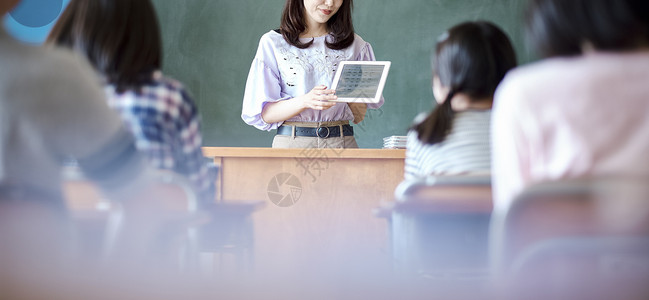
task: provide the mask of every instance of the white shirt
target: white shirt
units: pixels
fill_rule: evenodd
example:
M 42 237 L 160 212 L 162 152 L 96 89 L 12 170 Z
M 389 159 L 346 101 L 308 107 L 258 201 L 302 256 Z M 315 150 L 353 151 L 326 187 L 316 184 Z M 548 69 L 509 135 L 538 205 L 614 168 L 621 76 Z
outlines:
M 490 171 L 491 164 L 490 141 L 490 130 L 491 110 L 471 110 L 456 113 L 451 131 L 443 141 L 434 145 L 426 144 L 419 140 L 417 132 L 412 129 L 408 134 L 405 164 L 405 180 L 430 175 L 470 173 L 476 172 L 486 173 Z
M 242 118 L 246 123 L 259 129 L 269 131 L 277 128 L 284 122 L 267 123 L 262 119 L 261 114 L 265 104 L 289 99 L 306 94 L 316 86 L 323 85 L 330 87 L 339 62 L 344 61 L 374 61 L 375 57 L 370 44 L 364 41 L 360 36 L 356 35 L 353 44 L 342 50 L 334 50 L 327 47 L 324 40 L 332 41 L 330 35 L 314 38 L 311 46 L 305 49 L 300 49 L 287 43 L 281 34 L 271 31 L 261 37 L 256 55 L 252 63 L 246 84 L 242 110 Z M 353 114 L 346 103 L 338 103 L 332 108 L 325 110 L 319 110 L 307 109 L 287 121 L 306 122 L 313 122 L 353 120 Z M 376 104 L 368 104 L 368 108 L 378 108 L 383 104 L 383 100 Z M 304 38 L 301 42 L 308 42 L 312 40 Z

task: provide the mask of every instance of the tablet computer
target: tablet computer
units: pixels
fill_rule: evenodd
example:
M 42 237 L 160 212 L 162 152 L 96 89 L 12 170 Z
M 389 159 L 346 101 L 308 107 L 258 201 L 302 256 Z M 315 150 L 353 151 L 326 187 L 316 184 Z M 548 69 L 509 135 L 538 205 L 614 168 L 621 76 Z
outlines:
M 391 63 L 388 61 L 344 61 L 340 62 L 333 81 L 331 89 L 336 90 L 337 100 L 329 100 L 337 102 L 377 103 L 381 100 L 382 93 Z

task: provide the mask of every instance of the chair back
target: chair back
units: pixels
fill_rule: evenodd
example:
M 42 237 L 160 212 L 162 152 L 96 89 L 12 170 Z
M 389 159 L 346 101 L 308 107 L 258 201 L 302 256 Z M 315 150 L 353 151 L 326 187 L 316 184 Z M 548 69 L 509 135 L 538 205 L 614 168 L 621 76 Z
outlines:
M 144 190 L 132 195 L 126 196 L 129 198 L 139 198 L 144 197 L 156 199 L 156 205 L 170 211 L 186 211 L 191 212 L 196 211 L 198 204 L 198 199 L 196 194 L 190 186 L 189 182 L 182 176 L 169 171 L 161 170 L 153 170 L 150 175 L 150 181 Z M 112 209 L 117 209 L 115 205 L 125 199 L 111 199 L 113 196 L 108 195 L 92 181 L 85 178 L 78 168 L 74 167 L 66 167 L 64 171 L 64 180 L 62 188 L 65 202 L 68 209 L 75 214 L 91 213 L 101 211 L 108 211 Z
M 430 176 L 413 180 L 408 180 L 401 182 L 395 190 L 395 198 L 397 202 L 394 209 L 405 212 L 410 211 L 420 213 L 490 213 L 493 208 L 490 176 L 486 175 L 454 175 L 452 176 Z
M 506 211 L 496 213 L 492 218 L 490 242 L 491 264 L 497 281 L 518 290 L 522 287 L 530 291 L 561 291 L 562 296 L 585 298 L 591 297 L 602 298 L 601 289 L 584 288 L 588 286 L 607 286 L 609 291 L 638 292 L 639 285 L 631 284 L 638 279 L 649 281 L 649 187 L 647 178 L 601 178 L 542 183 L 531 186 L 523 191 Z M 649 295 L 639 291 L 644 296 Z
M 395 191 L 396 201 L 387 209 L 382 209 L 382 214 L 389 215 L 392 250 L 396 269 L 403 274 L 421 274 L 434 278 L 444 278 L 459 277 L 459 279 L 486 277 L 487 263 L 487 238 L 489 219 L 492 207 L 490 176 L 467 176 L 431 176 L 412 181 L 403 181 Z
M 79 233 L 79 248 L 87 254 L 105 258 L 113 255 L 117 252 L 133 252 L 154 250 L 159 253 L 166 252 L 159 249 L 143 249 L 154 247 L 177 248 L 194 244 L 191 231 L 192 219 L 197 219 L 198 198 L 186 180 L 181 176 L 168 171 L 156 170 L 151 172 L 150 181 L 138 190 L 119 199 L 111 199 L 111 195 L 106 193 L 91 181 L 85 178 L 74 167 L 69 167 L 64 173 L 63 192 L 66 204 Z M 168 241 L 160 241 L 160 239 L 180 239 L 185 240 L 179 245 L 170 245 Z

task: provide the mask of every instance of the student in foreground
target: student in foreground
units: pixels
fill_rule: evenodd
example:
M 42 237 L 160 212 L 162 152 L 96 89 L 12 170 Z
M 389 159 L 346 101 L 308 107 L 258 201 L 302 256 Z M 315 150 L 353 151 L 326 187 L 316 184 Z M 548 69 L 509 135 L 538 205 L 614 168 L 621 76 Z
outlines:
M 74 246 L 85 241 L 78 240 L 62 190 L 62 173 L 64 161 L 70 158 L 75 159 L 86 178 L 99 186 L 106 197 L 122 206 L 127 222 L 138 224 L 128 229 L 135 229 L 138 240 L 149 237 L 149 231 L 139 230 L 141 224 L 152 224 L 151 229 L 160 223 L 151 212 L 158 211 L 157 199 L 150 199 L 146 194 L 150 177 L 145 159 L 136 149 L 133 135 L 125 129 L 119 116 L 107 106 L 104 93 L 93 69 L 81 56 L 76 56 L 68 50 L 25 45 L 10 37 L 4 28 L 0 27 L 0 238 L 0 271 L 2 298 L 25 299 L 12 294 L 26 287 L 33 290 L 56 285 L 38 284 L 41 278 L 43 283 L 58 279 L 79 263 L 86 261 L 87 257 L 82 257 Z M 0 4 L 0 16 L 5 16 L 19 1 L 2 0 Z
M 144 176 L 145 162 L 137 153 L 132 135 L 124 128 L 120 119 L 105 103 L 105 96 L 91 67 L 82 58 L 60 49 L 48 49 L 24 45 L 10 37 L 4 28 L 0 27 L 0 143 L 0 181 L 4 192 L 13 189 L 21 189 L 18 194 L 32 197 L 59 200 L 48 201 L 63 208 L 61 185 L 63 160 L 71 157 L 76 159 L 87 177 L 100 185 L 108 193 L 119 194 L 121 190 L 134 186 Z M 0 16 L 8 13 L 19 1 L 0 1 Z
M 430 114 L 418 116 L 408 135 L 405 166 L 405 178 L 410 179 L 430 175 L 478 173 L 488 174 L 490 170 L 490 122 L 494 91 L 507 72 L 516 66 L 516 56 L 510 41 L 506 34 L 494 24 L 485 21 L 462 23 L 451 28 L 440 36 L 433 57 L 433 91 L 438 104 Z
M 72 0 L 54 27 L 47 40 L 51 43 L 75 49 L 85 55 L 95 68 L 103 77 L 109 106 L 118 112 L 129 129 L 135 135 L 138 149 L 145 153 L 153 167 L 169 170 L 187 177 L 202 201 L 208 203 L 214 201 L 216 171 L 207 162 L 201 151 L 202 141 L 199 115 L 195 103 L 181 84 L 173 79 L 163 76 L 160 71 L 162 60 L 162 49 L 160 32 L 154 8 L 150 0 Z
M 626 176 L 649 175 L 649 83 L 649 2 L 641 0 L 531 0 L 526 17 L 526 29 L 532 45 L 544 59 L 511 72 L 496 93 L 493 121 L 493 181 L 495 209 L 503 211 L 526 186 L 537 182 L 596 176 Z
M 279 30 L 270 31 L 262 36 L 247 79 L 242 110 L 242 118 L 246 123 L 259 129 L 269 131 L 277 128 L 277 134 L 273 141 L 273 148 L 358 148 L 350 121 L 357 123 L 362 121 L 368 108 L 378 109 L 383 103 L 383 98 L 376 104 L 329 102 L 337 97 L 334 90 L 330 89 L 339 61 L 372 61 L 376 59 L 370 45 L 354 32 L 352 20 L 353 0 L 286 0 Z

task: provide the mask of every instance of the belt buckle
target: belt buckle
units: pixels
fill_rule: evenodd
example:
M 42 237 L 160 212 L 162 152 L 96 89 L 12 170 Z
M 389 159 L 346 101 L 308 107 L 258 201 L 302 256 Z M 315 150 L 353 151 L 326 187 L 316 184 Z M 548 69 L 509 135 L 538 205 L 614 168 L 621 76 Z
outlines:
M 328 138 L 330 134 L 330 130 L 329 127 L 317 127 L 316 130 L 316 136 L 320 138 Z M 326 129 L 327 131 L 325 136 L 321 136 L 321 131 L 325 131 L 321 129 Z

